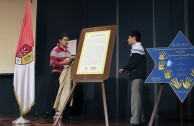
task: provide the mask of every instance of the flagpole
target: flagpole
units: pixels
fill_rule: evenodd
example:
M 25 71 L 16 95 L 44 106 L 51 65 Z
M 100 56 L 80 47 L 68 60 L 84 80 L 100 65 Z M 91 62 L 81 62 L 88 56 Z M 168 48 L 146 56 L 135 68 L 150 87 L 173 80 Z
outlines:
M 17 126 L 17 124 L 29 124 L 30 122 L 30 121 L 24 118 L 22 117 L 24 116 L 20 116 L 20 117 L 12 122 L 13 126 Z

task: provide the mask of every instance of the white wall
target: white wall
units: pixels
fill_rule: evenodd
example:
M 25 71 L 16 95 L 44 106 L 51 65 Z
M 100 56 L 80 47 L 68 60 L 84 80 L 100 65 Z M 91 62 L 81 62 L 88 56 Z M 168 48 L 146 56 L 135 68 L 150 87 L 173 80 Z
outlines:
M 15 54 L 16 49 L 20 33 L 22 23 L 24 15 L 27 2 L 27 0 L 0 0 L 0 74 L 10 74 L 14 72 Z M 34 39 L 35 39 L 36 23 L 36 16 L 37 4 L 37 0 L 33 0 L 31 5 L 31 9 L 33 24 Z

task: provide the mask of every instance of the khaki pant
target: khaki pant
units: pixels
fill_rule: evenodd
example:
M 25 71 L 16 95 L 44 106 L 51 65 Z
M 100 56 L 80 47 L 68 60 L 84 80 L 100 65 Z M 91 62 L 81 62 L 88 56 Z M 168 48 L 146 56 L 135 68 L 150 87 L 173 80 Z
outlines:
M 64 67 L 64 69 L 61 74 L 59 80 L 60 85 L 57 96 L 55 102 L 54 107 L 53 107 L 56 111 L 60 111 L 64 105 L 65 102 L 70 92 L 71 88 L 72 87 L 70 78 L 71 72 L 71 65 L 68 65 Z M 72 104 L 72 99 L 69 100 L 71 100 L 71 103 L 70 107 Z
M 144 122 L 145 122 L 143 111 L 143 86 L 144 80 L 142 79 L 134 79 L 133 81 L 132 79 L 131 86 L 131 116 L 130 123 L 135 124 L 140 124 Z

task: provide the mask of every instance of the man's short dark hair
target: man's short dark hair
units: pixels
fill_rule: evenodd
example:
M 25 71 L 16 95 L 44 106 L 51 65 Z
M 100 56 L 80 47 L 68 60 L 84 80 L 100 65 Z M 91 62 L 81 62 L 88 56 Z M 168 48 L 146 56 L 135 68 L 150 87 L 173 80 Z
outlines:
M 60 33 L 58 37 L 58 41 L 59 39 L 62 40 L 63 38 L 64 37 L 68 37 L 69 38 L 67 33 Z
M 136 41 L 140 42 L 141 40 L 141 33 L 138 31 L 131 31 L 130 33 L 129 31 L 129 36 L 137 38 L 136 39 Z

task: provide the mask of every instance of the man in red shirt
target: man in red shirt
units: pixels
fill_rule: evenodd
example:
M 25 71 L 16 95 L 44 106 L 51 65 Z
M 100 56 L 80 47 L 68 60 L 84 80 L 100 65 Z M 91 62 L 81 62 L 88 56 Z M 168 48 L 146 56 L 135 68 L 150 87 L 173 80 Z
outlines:
M 52 49 L 51 53 L 50 54 L 50 65 L 52 70 L 51 79 L 51 84 L 49 88 L 49 96 L 47 112 L 48 116 L 47 118 L 49 122 L 51 122 L 53 121 L 53 117 L 55 113 L 55 109 L 53 109 L 54 103 L 58 92 L 59 86 L 59 79 L 60 75 L 64 68 L 64 65 L 69 65 L 71 64 L 73 60 L 70 57 L 71 54 L 70 53 L 67 48 L 68 43 L 69 39 L 68 35 L 66 33 L 62 33 L 59 37 L 59 42 L 58 42 L 56 47 Z

